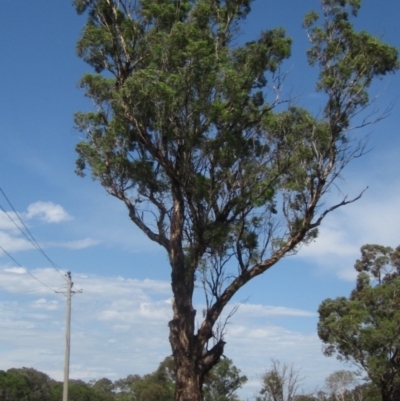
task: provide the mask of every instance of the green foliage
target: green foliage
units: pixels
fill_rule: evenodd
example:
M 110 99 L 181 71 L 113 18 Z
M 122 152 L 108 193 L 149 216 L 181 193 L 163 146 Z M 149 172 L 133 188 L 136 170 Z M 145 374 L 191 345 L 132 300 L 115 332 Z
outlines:
M 114 388 L 114 384 L 110 379 L 106 378 L 103 378 L 96 381 L 93 381 L 89 383 L 92 389 L 96 395 L 96 401 L 113 401 L 115 398 Z
M 7 372 L 1 371 L 0 374 L 0 400 L 9 401 L 53 401 L 52 394 L 51 379 L 45 374 L 34 369 L 30 368 L 11 368 Z
M 47 375 L 32 368 L 24 368 L 16 369 L 12 368 L 5 372 L 0 370 L 0 401 L 61 401 L 63 392 L 63 383 L 52 380 Z M 108 379 L 102 379 L 90 385 L 80 380 L 71 380 L 69 384 L 69 401 L 111 401 L 115 400 L 113 391 L 112 382 Z
M 69 401 L 130 401 L 134 400 L 143 401 L 173 401 L 176 378 L 173 357 L 167 357 L 160 364 L 155 372 L 143 376 L 131 375 L 113 382 L 108 377 L 86 383 L 80 380 L 70 380 L 69 387 Z M 0 370 L 0 401 L 61 401 L 63 392 L 63 383 L 52 380 L 45 374 L 30 368 L 10 369 L 6 372 Z M 233 401 L 237 400 L 235 393 L 247 380 L 246 376 L 241 375 L 239 369 L 235 367 L 230 359 L 225 359 L 210 371 L 206 378 L 205 389 L 205 401 Z
M 393 71 L 397 68 L 397 50 L 364 33 L 355 33 L 348 19 L 348 6 L 355 16 L 360 4 L 356 1 L 322 1 L 325 20 L 323 26 L 314 26 L 318 16 L 314 11 L 305 20 L 312 44 L 309 54 L 310 64 L 319 64 L 321 72 L 318 88 L 328 93 L 329 101 L 325 109 L 325 119 L 319 121 L 304 109 L 293 107 L 282 113 L 273 113 L 267 77 L 272 79 L 282 61 L 290 55 L 290 40 L 281 28 L 262 32 L 258 39 L 240 46 L 231 46 L 239 22 L 250 10 L 250 1 L 232 1 L 224 3 L 215 0 L 187 1 L 141 1 L 135 6 L 129 2 L 76 0 L 75 5 L 79 13 L 89 12 L 88 21 L 77 47 L 78 54 L 100 74 L 85 74 L 80 85 L 97 106 L 98 112 L 76 113 L 76 127 L 87 135 L 87 140 L 78 144 L 77 172 L 82 175 L 86 167 L 90 167 L 93 178 L 99 180 L 108 192 L 124 201 L 132 212 L 131 217 L 152 239 L 165 245 L 171 233 L 171 204 L 178 190 L 186 207 L 183 244 L 203 243 L 199 258 L 207 251 L 214 253 L 213 242 L 216 236 L 223 242 L 229 239 L 229 226 L 235 232 L 235 224 L 250 223 L 244 216 L 266 206 L 265 222 L 269 221 L 279 191 L 284 192 L 289 231 L 283 234 L 290 238 L 301 232 L 303 240 L 310 229 L 310 218 L 304 218 L 314 193 L 322 195 L 326 183 L 336 175 L 335 162 L 340 170 L 347 161 L 339 147 L 352 116 L 368 102 L 367 90 L 374 77 Z M 151 219 L 141 218 L 140 205 L 144 201 L 160 213 L 154 222 L 160 231 L 154 235 L 148 229 Z M 251 253 L 259 244 L 243 241 L 234 236 L 242 244 L 241 253 Z M 228 226 L 224 235 L 210 233 L 220 222 Z M 138 202 L 130 202 L 132 195 Z
M 361 401 L 382 401 L 382 399 L 379 388 L 377 386 L 370 382 L 356 386 L 351 392 L 351 394 L 354 395 L 349 401 L 353 401 L 353 399 L 357 399 Z
M 240 370 L 235 366 L 233 364 L 232 360 L 225 358 L 218 363 L 206 376 L 203 390 L 204 394 L 204 401 L 235 401 L 239 400 L 235 392 L 242 387 L 247 381 L 247 377 L 241 374 Z
M 115 398 L 120 401 L 136 400 L 143 401 L 169 401 L 174 399 L 175 375 L 173 361 L 172 357 L 166 357 L 160 364 L 157 370 L 150 374 L 145 375 L 142 377 L 138 375 L 130 375 L 123 379 L 116 381 L 114 387 L 116 391 Z
M 168 377 L 164 375 L 164 373 L 158 370 L 151 374 L 146 375 L 138 380 L 135 381 L 131 386 L 131 391 L 135 398 L 141 401 L 172 401 L 174 398 L 174 383 L 170 381 Z
M 299 396 L 299 385 L 302 379 L 299 376 L 299 371 L 296 370 L 293 365 L 283 364 L 276 360 L 272 360 L 271 366 L 262 376 L 262 387 L 260 391 L 260 397 L 257 397 L 257 401 L 295 401 Z
M 260 393 L 264 395 L 265 401 L 281 400 L 283 401 L 284 391 L 284 382 L 282 376 L 278 373 L 280 372 L 272 371 L 268 373 L 263 377 L 263 387 Z
M 345 401 L 346 397 L 351 391 L 355 386 L 357 379 L 356 374 L 353 372 L 345 370 L 340 370 L 333 373 L 327 377 L 325 382 L 331 396 L 335 400 L 341 401 Z
M 319 307 L 320 318 L 318 328 L 318 334 L 325 345 L 324 352 L 327 355 L 337 354 L 339 359 L 351 361 L 364 369 L 373 383 L 380 389 L 383 401 L 393 401 L 398 399 L 400 390 L 400 271 L 398 261 L 400 246 L 396 250 L 376 245 L 367 245 L 362 248 L 362 258 L 356 262 L 355 267 L 359 272 L 356 287 L 348 298 L 326 299 Z
M 68 398 L 72 401 L 95 401 L 95 394 L 88 384 L 81 380 L 71 380 L 69 381 L 68 392 Z
M 115 398 L 120 401 L 136 400 L 145 401 L 155 401 L 159 400 L 164 401 L 173 400 L 176 381 L 175 366 L 174 361 L 172 357 L 166 357 L 160 364 L 157 370 L 152 373 L 143 376 L 131 375 L 123 379 L 117 380 L 114 384 L 115 394 Z M 237 400 L 236 391 L 246 383 L 247 379 L 233 363 L 231 359 L 223 359 L 206 375 L 204 386 L 204 401 L 233 401 Z
M 167 357 L 160 364 L 155 372 L 143 376 L 131 375 L 113 382 L 107 378 L 93 380 L 88 383 L 78 380 L 70 380 L 69 401 L 164 401 L 173 400 L 173 391 L 176 380 L 173 357 Z M 375 385 L 369 382 L 351 388 L 339 393 L 330 390 L 330 394 L 320 391 L 314 394 L 306 395 L 296 394 L 299 380 L 297 373 L 292 366 L 282 365 L 273 360 L 272 368 L 263 375 L 264 386 L 261 391 L 262 397 L 257 397 L 258 401 L 266 400 L 285 401 L 382 401 L 379 390 Z M 0 370 L 0 401 L 61 401 L 63 392 L 63 383 L 51 379 L 45 374 L 34 369 L 23 368 L 21 369 L 10 369 L 6 372 Z M 204 382 L 204 401 L 239 401 L 236 391 L 246 383 L 247 379 L 233 363 L 231 359 L 224 359 L 209 372 Z M 336 383 L 343 383 L 343 372 L 336 372 L 326 379 L 336 385 L 327 387 L 331 389 L 337 389 Z M 288 386 L 295 390 L 292 394 L 287 391 Z
M 304 20 L 312 45 L 308 53 L 310 64 L 320 66 L 320 78 L 317 87 L 328 95 L 324 118 L 318 120 L 308 111 L 295 106 L 279 114 L 271 110 L 276 103 L 270 82 L 284 59 L 290 56 L 291 41 L 281 28 L 261 32 L 257 39 L 240 46 L 233 44 L 241 20 L 250 10 L 251 1 L 234 0 L 223 2 L 215 0 L 184 1 L 160 0 L 125 1 L 75 0 L 78 13 L 88 12 L 88 20 L 77 46 L 77 52 L 98 74 L 85 74 L 80 85 L 97 106 L 97 112 L 75 113 L 76 127 L 86 134 L 86 140 L 77 145 L 77 172 L 82 176 L 88 167 L 94 179 L 99 180 L 108 192 L 123 201 L 130 211 L 130 217 L 149 237 L 171 251 L 167 245 L 174 234 L 173 202 L 179 202 L 183 215 L 179 247 L 191 253 L 191 274 L 184 276 L 191 280 L 197 268 L 216 256 L 225 260 L 235 255 L 242 271 L 266 260 L 276 252 L 283 255 L 294 250 L 297 244 L 315 239 L 320 221 L 313 221 L 318 202 L 334 179 L 356 152 L 350 151 L 347 131 L 351 117 L 368 104 L 368 88 L 375 77 L 397 70 L 397 50 L 364 32 L 354 32 L 348 13 L 356 15 L 361 3 L 357 1 L 322 1 L 324 23 L 317 27 L 318 13 L 312 12 Z M 283 202 L 283 215 L 287 228 L 271 232 L 278 199 Z M 249 217 L 255 215 L 260 219 L 256 231 Z
M 399 65 L 397 60 L 398 54 L 397 50 L 364 31 L 355 33 L 349 19 L 350 14 L 356 16 L 361 5 L 361 0 L 322 0 L 324 19 L 323 27 L 315 25 L 319 18 L 318 14 L 314 11 L 305 17 L 303 24 L 308 31 L 312 46 L 308 53 L 308 58 L 311 65 L 319 65 L 321 69 L 317 90 L 324 92 L 329 95 L 329 100 L 325 109 L 325 116 L 330 119 L 334 118 L 339 125 L 338 128 L 345 129 L 349 127 L 351 117 L 357 112 L 358 108 L 366 105 L 369 101 L 368 90 L 374 77 L 378 75 L 384 75 L 397 69 Z

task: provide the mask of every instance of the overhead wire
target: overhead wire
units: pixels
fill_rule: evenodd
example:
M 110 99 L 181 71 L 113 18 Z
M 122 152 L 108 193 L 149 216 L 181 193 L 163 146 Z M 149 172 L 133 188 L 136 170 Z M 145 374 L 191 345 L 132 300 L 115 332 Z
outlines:
M 47 255 L 43 249 L 39 244 L 18 213 L 4 192 L 0 187 L 0 191 L 13 211 L 24 228 L 26 232 L 19 226 L 5 209 L 0 205 L 0 208 L 24 236 L 49 262 L 56 271 L 65 279 L 65 272 L 62 272 L 61 268 Z
M 56 290 L 55 290 L 46 284 L 35 276 L 27 269 L 23 266 L 9 253 L 1 246 L 0 245 L 0 250 L 4 252 L 15 264 L 21 268 L 29 275 L 38 282 L 45 287 L 55 293 L 56 293 Z
M 6 210 L 0 205 L 0 210 L 4 211 L 3 212 L 15 226 L 30 243 L 45 257 L 60 274 L 64 277 L 61 270 L 58 267 L 47 255 L 38 243 L 24 223 L 17 213 L 14 211 L 25 228 L 29 234 L 31 236 L 28 236 L 14 220 Z

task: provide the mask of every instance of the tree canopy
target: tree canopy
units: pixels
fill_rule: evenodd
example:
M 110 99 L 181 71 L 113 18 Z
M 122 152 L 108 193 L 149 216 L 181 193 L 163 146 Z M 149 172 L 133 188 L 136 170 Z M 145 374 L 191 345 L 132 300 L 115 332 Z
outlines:
M 299 374 L 299 371 L 295 369 L 293 365 L 282 364 L 277 360 L 271 360 L 271 367 L 261 376 L 262 382 L 262 386 L 260 393 L 261 397 L 256 398 L 257 401 L 298 401 L 300 386 L 302 379 Z
M 241 374 L 240 369 L 233 365 L 233 360 L 226 358 L 221 360 L 218 364 L 213 367 L 206 377 L 204 385 L 204 401 L 239 401 L 236 391 L 240 389 L 248 380 L 246 376 Z
M 87 15 L 87 21 L 77 45 L 78 55 L 94 69 L 95 73 L 83 75 L 80 85 L 97 108 L 91 112 L 78 112 L 75 117 L 76 126 L 86 137 L 77 146 L 77 173 L 83 175 L 87 169 L 107 192 L 125 204 L 130 218 L 149 238 L 165 249 L 169 257 L 174 303 L 169 336 L 176 367 L 176 400 L 201 401 L 204 377 L 220 359 L 225 346 L 223 325 L 218 324 L 222 311 L 241 287 L 273 266 L 285 255 L 295 253 L 299 246 L 314 239 L 320 224 L 328 213 L 357 199 L 346 199 L 321 210 L 323 198 L 348 162 L 363 151 L 352 142 L 351 120 L 369 104 L 368 89 L 374 78 L 395 71 L 398 67 L 397 50 L 365 32 L 355 32 L 349 16 L 356 16 L 360 7 L 360 0 L 322 0 L 322 23 L 317 12 L 312 12 L 303 20 L 312 46 L 307 54 L 310 65 L 318 67 L 320 72 L 316 88 L 325 95 L 326 102 L 319 117 L 291 102 L 287 110 L 273 110 L 280 102 L 281 63 L 291 54 L 291 42 L 282 28 L 263 30 L 258 37 L 244 44 L 238 44 L 237 37 L 241 22 L 251 10 L 252 0 L 74 0 L 78 13 Z M 203 320 L 197 327 L 193 296 L 196 282 L 203 285 L 206 307 Z
M 52 394 L 53 394 L 52 387 L 52 382 L 49 376 L 32 368 L 24 368 L 16 369 L 18 368 L 12 368 L 7 371 L 0 371 L 0 401 L 53 401 Z
M 349 391 L 354 388 L 357 383 L 357 377 L 355 373 L 351 371 L 344 370 L 340 370 L 333 373 L 327 377 L 325 382 L 328 390 L 332 398 L 336 401 L 346 401 Z
M 358 272 L 357 283 L 349 298 L 341 297 L 334 299 L 327 299 L 319 306 L 319 317 L 318 333 L 325 346 L 324 351 L 327 356 L 337 354 L 339 359 L 353 362 L 360 367 L 365 370 L 370 379 L 381 391 L 382 401 L 394 401 L 399 399 L 400 395 L 400 247 L 394 249 L 377 245 L 366 245 L 361 248 L 361 259 L 357 260 L 355 267 Z

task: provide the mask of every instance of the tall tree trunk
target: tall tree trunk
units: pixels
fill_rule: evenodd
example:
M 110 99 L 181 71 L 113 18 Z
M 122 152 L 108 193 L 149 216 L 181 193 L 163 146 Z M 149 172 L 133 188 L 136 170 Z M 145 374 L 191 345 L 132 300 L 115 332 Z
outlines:
M 169 338 L 174 357 L 176 376 L 175 401 L 203 401 L 202 388 L 204 374 L 201 366 L 199 363 L 199 357 L 196 345 L 196 337 L 194 333 L 195 310 L 191 308 L 185 311 L 185 313 L 179 313 L 177 305 L 174 305 L 174 318 L 169 322 L 170 332 Z
M 202 388 L 203 380 L 200 373 L 197 368 L 197 362 L 184 355 L 179 356 L 181 357 L 175 358 L 176 368 L 176 378 L 175 401 L 203 401 L 203 397 Z
M 203 401 L 203 396 L 202 389 L 205 376 L 219 361 L 224 351 L 225 342 L 220 338 L 208 351 L 205 347 L 207 340 L 211 338 L 211 333 L 202 338 L 194 332 L 195 315 L 196 311 L 192 308 L 185 313 L 179 314 L 174 303 L 174 318 L 169 322 L 170 332 L 169 338 L 174 358 L 176 378 L 175 401 Z
M 173 319 L 169 322 L 170 334 L 169 338 L 174 358 L 176 374 L 176 378 L 175 401 L 203 401 L 202 386 L 204 374 L 204 369 L 200 366 L 199 361 L 201 357 L 202 350 L 197 341 L 197 336 L 195 336 L 195 319 L 196 311 L 193 307 L 192 300 L 193 295 L 195 278 L 194 279 L 195 267 L 185 263 L 185 257 L 183 249 L 183 233 L 185 214 L 184 198 L 182 194 L 178 183 L 173 181 L 172 189 L 174 201 L 171 222 L 171 231 L 169 257 L 172 270 L 171 275 L 172 292 L 174 297 L 173 304 Z M 177 151 L 182 152 L 181 146 Z

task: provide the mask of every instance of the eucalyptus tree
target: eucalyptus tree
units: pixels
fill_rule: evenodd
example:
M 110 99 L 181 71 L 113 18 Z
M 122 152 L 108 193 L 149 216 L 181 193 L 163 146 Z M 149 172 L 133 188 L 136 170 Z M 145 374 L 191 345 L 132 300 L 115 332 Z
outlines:
M 271 360 L 271 367 L 261 376 L 262 382 L 262 387 L 260 391 L 261 397 L 256 398 L 257 401 L 296 401 L 300 395 L 300 384 L 303 379 L 300 375 L 299 371 L 292 365 L 284 363 L 282 364 L 277 360 Z
M 350 390 L 354 389 L 358 381 L 355 372 L 344 370 L 340 370 L 335 372 L 334 372 L 327 377 L 325 381 L 325 384 L 331 395 L 331 398 L 335 401 L 347 401 Z
M 97 108 L 93 111 L 76 113 L 76 127 L 85 134 L 85 139 L 77 145 L 77 172 L 82 175 L 88 170 L 107 192 L 125 204 L 129 217 L 150 239 L 164 248 L 169 258 L 173 299 L 173 315 L 169 325 L 169 337 L 176 368 L 176 400 L 201 401 L 203 380 L 224 352 L 223 324 L 219 324 L 221 313 L 238 290 L 255 277 L 264 273 L 286 255 L 295 253 L 299 246 L 314 239 L 320 224 L 328 213 L 357 199 L 360 194 L 332 205 L 325 196 L 348 162 L 362 150 L 351 142 L 351 120 L 369 104 L 368 89 L 374 79 L 397 69 L 397 50 L 365 32 L 354 32 L 349 15 L 357 16 L 360 0 L 322 0 L 322 22 L 319 26 L 318 12 L 311 12 L 303 21 L 312 45 L 308 53 L 309 63 L 320 71 L 317 87 L 327 101 L 319 118 L 292 103 L 286 110 L 274 111 L 279 102 L 280 66 L 290 55 L 291 41 L 281 28 L 262 31 L 253 41 L 240 45 L 237 39 L 241 23 L 251 10 L 252 0 L 74 0 L 78 13 L 87 15 L 87 21 L 77 45 L 77 54 L 95 70 L 83 76 L 80 84 Z M 206 307 L 197 326 L 193 297 L 196 282 L 204 286 Z M 321 210 L 323 197 L 327 208 Z
M 49 376 L 32 368 L 22 367 L 24 368 L 11 368 L 6 371 L 0 371 L 0 401 L 53 401 L 52 390 L 54 382 Z
M 245 375 L 241 375 L 241 371 L 234 365 L 232 360 L 228 358 L 224 358 L 210 370 L 205 379 L 204 386 L 204 401 L 239 401 L 240 399 L 236 393 L 248 380 Z
M 374 386 L 380 390 L 382 401 L 395 401 L 400 399 L 400 247 L 394 249 L 377 245 L 366 245 L 361 248 L 362 258 L 356 262 L 355 267 L 359 273 L 356 286 L 349 298 L 342 297 L 334 299 L 326 299 L 319 307 L 319 317 L 318 333 L 324 344 L 324 353 L 329 356 L 336 354 L 339 359 L 352 362 L 365 371 Z

